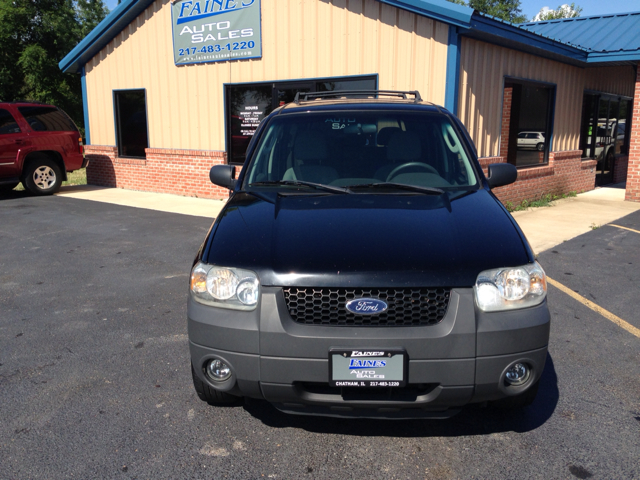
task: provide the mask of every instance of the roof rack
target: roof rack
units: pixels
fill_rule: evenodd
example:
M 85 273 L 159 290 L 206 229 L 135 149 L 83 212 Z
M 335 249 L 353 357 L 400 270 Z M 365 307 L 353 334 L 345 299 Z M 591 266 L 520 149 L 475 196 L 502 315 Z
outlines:
M 418 91 L 403 91 L 381 90 L 338 90 L 334 91 L 312 92 L 297 92 L 293 103 L 299 104 L 302 101 L 308 101 L 327 98 L 339 98 L 353 96 L 365 96 L 371 98 L 380 98 L 380 96 L 395 97 L 407 100 L 409 95 L 414 97 L 414 102 L 418 103 L 423 101 Z

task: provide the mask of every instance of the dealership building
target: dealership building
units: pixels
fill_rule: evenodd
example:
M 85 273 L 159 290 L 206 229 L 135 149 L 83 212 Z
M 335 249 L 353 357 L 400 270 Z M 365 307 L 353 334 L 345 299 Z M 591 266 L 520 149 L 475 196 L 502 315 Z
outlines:
M 297 92 L 373 89 L 419 91 L 424 100 L 446 107 L 461 119 L 476 144 L 481 165 L 508 161 L 518 168 L 518 182 L 495 190 L 501 201 L 515 203 L 540 196 L 590 190 L 599 185 L 626 182 L 626 199 L 640 202 L 640 13 L 616 14 L 514 25 L 444 0 L 175 0 L 124 0 L 59 64 L 62 71 L 82 74 L 88 184 L 211 198 L 225 198 L 229 192 L 209 183 L 208 171 L 213 164 L 243 164 L 245 149 L 262 118 L 281 105 L 293 101 Z

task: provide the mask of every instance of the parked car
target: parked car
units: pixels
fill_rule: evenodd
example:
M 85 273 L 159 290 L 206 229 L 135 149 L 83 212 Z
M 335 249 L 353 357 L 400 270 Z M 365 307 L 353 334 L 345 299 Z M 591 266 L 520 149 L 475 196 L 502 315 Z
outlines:
M 11 190 L 22 182 L 26 190 L 36 195 L 46 195 L 55 193 L 66 178 L 66 173 L 85 167 L 87 163 L 84 156 L 82 139 L 74 122 L 60 109 L 55 106 L 31 102 L 0 102 L 0 192 Z
M 538 132 L 526 131 L 518 133 L 517 144 L 517 148 L 522 149 L 535 149 L 539 151 L 544 151 L 544 146 L 545 138 L 543 132 Z
M 193 381 L 198 397 L 211 404 L 233 403 L 244 397 L 266 399 L 282 411 L 294 414 L 387 418 L 450 417 L 466 404 L 490 402 L 502 407 L 524 407 L 534 400 L 547 356 L 550 320 L 546 297 L 546 278 L 520 228 L 490 189 L 516 181 L 516 167 L 505 163 L 489 165 L 489 178 L 484 175 L 468 133 L 458 119 L 443 108 L 422 102 L 418 92 L 359 92 L 357 100 L 342 92 L 307 93 L 264 118 L 250 143 L 242 171 L 231 165 L 213 166 L 209 175 L 213 183 L 233 191 L 198 252 L 191 273 L 188 306 L 188 326 Z
M 619 121 L 615 118 L 609 119 L 609 121 L 605 118 L 598 119 L 598 126 L 596 132 L 596 139 L 594 156 L 598 161 L 607 160 L 607 163 L 611 163 L 616 154 L 624 153 L 624 144 L 626 128 L 626 120 Z

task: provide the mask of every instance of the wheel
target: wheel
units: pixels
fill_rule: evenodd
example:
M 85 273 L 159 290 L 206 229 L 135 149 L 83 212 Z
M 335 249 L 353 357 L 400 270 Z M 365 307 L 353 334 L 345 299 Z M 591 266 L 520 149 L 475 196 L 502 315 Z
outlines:
M 14 189 L 18 184 L 19 183 L 12 183 L 10 184 L 6 184 L 0 185 L 0 194 L 4 194 L 8 193 Z
M 544 143 L 539 143 L 536 145 L 536 149 L 539 151 L 543 151 L 544 149 Z
M 194 387 L 199 398 L 211 405 L 229 405 L 238 404 L 242 401 L 242 397 L 219 391 L 208 386 L 196 375 L 193 365 L 191 365 L 192 376 Z
M 526 407 L 532 404 L 536 397 L 539 387 L 539 380 L 522 394 L 501 399 L 489 402 L 492 407 L 502 409 L 518 409 Z
M 35 195 L 50 195 L 58 191 L 62 183 L 63 179 L 60 167 L 49 157 L 45 155 L 37 155 L 29 158 L 25 167 L 22 182 L 26 190 Z
M 438 171 L 432 166 L 421 162 L 409 162 L 400 165 L 394 168 L 389 174 L 386 179 L 387 182 L 396 176 L 401 170 L 415 167 L 423 169 L 430 173 L 435 173 L 433 174 L 439 175 Z

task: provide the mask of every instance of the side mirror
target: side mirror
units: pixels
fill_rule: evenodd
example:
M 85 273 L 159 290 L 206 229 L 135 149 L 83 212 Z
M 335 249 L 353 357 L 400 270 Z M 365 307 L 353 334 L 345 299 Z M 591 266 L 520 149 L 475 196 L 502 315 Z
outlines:
M 209 176 L 212 183 L 219 186 L 232 190 L 234 187 L 236 182 L 235 177 L 235 173 L 236 167 L 231 165 L 214 165 L 210 170 Z
M 488 165 L 488 181 L 491 189 L 510 184 L 515 182 L 517 178 L 517 170 L 514 165 L 506 163 L 498 163 Z

